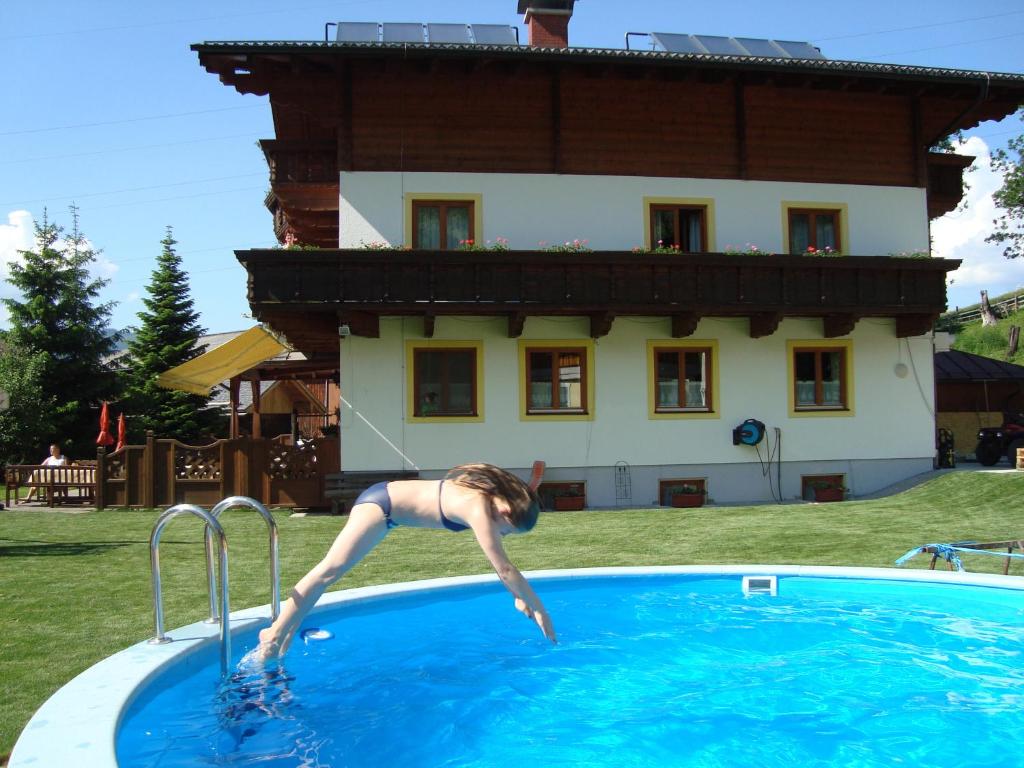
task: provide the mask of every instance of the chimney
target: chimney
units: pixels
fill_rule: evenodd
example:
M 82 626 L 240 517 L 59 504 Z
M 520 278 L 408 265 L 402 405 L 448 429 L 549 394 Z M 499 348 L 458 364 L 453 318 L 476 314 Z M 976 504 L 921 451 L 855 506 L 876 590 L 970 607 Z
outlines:
M 519 0 L 518 12 L 524 15 L 524 22 L 528 25 L 529 47 L 564 48 L 569 47 L 568 36 L 568 24 L 573 12 L 574 0 Z

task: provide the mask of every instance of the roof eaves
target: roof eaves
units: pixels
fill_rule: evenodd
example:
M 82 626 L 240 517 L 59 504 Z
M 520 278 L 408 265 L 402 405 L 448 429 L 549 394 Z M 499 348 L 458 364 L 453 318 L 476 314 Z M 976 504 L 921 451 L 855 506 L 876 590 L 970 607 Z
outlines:
M 557 58 L 638 61 L 726 66 L 732 68 L 747 68 L 911 78 L 922 78 L 955 81 L 978 81 L 987 77 L 994 83 L 1024 85 L 1024 74 L 980 71 L 827 59 L 800 59 L 729 55 L 597 48 L 536 48 L 525 46 L 446 44 L 376 43 L 342 43 L 318 41 L 223 41 L 198 43 L 191 46 L 197 52 L 237 51 L 240 47 L 252 51 L 403 51 L 408 53 L 499 54 L 529 58 Z

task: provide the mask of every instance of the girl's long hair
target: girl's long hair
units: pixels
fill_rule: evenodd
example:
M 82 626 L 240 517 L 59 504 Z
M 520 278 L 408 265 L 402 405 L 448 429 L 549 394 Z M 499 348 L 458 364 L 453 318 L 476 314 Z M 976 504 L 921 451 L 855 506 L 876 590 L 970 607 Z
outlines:
M 456 466 L 448 472 L 445 478 L 463 487 L 474 489 L 491 496 L 499 496 L 509 504 L 510 510 L 509 519 L 518 530 L 525 532 L 530 530 L 535 526 L 540 510 L 540 502 L 536 491 L 518 477 L 505 470 L 493 465 L 481 463 L 474 463 Z

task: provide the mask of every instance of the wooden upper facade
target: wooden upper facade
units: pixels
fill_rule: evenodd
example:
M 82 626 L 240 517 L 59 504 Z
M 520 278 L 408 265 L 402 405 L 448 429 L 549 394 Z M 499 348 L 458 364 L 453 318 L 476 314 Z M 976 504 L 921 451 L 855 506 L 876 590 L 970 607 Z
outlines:
M 253 42 L 195 44 L 202 66 L 242 93 L 269 95 L 277 138 L 261 142 L 272 174 L 268 202 L 281 241 L 289 230 L 303 243 L 334 248 L 338 243 L 339 172 L 347 171 L 405 171 L 588 174 L 860 184 L 927 188 L 932 218 L 954 208 L 961 196 L 961 172 L 970 159 L 930 153 L 929 148 L 956 130 L 1011 114 L 1024 99 L 1024 77 L 846 62 L 778 60 L 623 51 L 515 47 Z

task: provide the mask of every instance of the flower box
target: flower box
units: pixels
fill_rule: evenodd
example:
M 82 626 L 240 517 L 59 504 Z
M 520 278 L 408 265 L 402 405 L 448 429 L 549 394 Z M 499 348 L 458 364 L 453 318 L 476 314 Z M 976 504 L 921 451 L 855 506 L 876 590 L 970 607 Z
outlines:
M 558 511 L 572 511 L 584 509 L 585 501 L 585 496 L 556 496 L 554 499 L 554 509 Z
M 843 501 L 845 497 L 845 488 L 827 487 L 829 488 L 813 488 L 815 502 L 830 502 Z
M 693 493 L 673 493 L 670 498 L 672 506 L 678 508 L 690 508 L 703 506 L 704 502 L 704 494 L 699 492 Z

